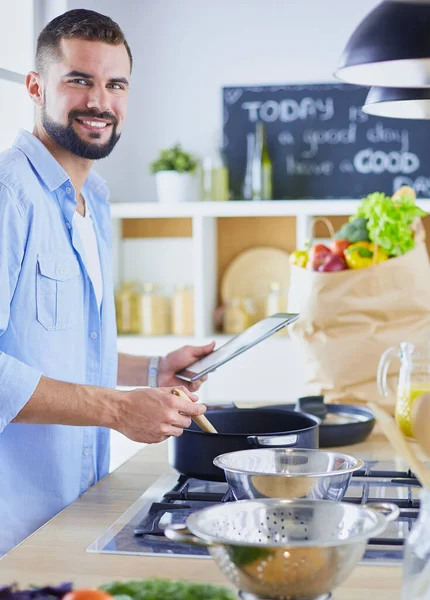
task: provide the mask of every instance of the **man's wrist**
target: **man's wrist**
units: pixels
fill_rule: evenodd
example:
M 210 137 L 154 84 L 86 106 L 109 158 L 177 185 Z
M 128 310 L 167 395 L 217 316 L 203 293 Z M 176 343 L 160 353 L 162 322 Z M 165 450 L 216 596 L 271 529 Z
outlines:
M 149 356 L 148 371 L 148 386 L 153 388 L 154 387 L 159 387 L 159 371 L 161 356 Z

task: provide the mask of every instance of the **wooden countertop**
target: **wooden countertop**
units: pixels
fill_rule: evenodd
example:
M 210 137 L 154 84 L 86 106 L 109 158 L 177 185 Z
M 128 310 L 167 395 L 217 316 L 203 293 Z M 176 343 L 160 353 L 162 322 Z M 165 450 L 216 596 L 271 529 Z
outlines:
M 0 585 L 16 582 L 22 587 L 30 584 L 41 585 L 72 581 L 75 587 L 96 587 L 103 583 L 118 579 L 156 577 L 180 578 L 198 582 L 209 582 L 228 585 L 214 561 L 183 558 L 165 558 L 87 553 L 86 548 L 97 538 L 162 474 L 173 472 L 167 461 L 167 442 L 146 447 L 116 470 L 101 481 L 80 498 L 19 545 L 0 561 Z M 367 597 L 382 600 L 400 600 L 401 576 L 401 567 L 358 566 L 344 584 L 333 593 L 333 600 L 362 600 Z M 393 460 L 393 453 L 385 438 L 376 431 L 363 444 L 337 449 L 364 458 L 377 458 L 381 460 Z

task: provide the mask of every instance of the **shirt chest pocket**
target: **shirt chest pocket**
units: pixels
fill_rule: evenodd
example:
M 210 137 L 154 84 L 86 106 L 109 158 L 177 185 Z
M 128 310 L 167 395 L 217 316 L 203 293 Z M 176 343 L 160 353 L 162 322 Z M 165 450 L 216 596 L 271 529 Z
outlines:
M 63 330 L 73 328 L 77 322 L 78 312 L 83 303 L 83 281 L 78 260 L 73 254 L 62 254 L 58 255 L 46 254 L 37 256 L 37 320 L 48 330 Z

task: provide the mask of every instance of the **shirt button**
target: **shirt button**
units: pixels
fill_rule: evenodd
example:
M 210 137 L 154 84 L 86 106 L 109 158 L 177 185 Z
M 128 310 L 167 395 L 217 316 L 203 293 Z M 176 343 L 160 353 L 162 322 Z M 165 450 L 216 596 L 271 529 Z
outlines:
M 97 332 L 92 332 L 91 331 L 90 336 L 93 340 L 97 339 L 98 335 Z
M 72 191 L 71 187 L 67 186 L 69 187 L 66 187 L 66 192 L 67 194 L 71 194 L 72 192 Z
M 65 222 L 67 228 L 70 230 L 71 229 L 71 225 L 67 220 L 66 223 Z
M 88 456 L 89 452 L 89 449 L 88 448 L 84 448 L 83 453 L 84 456 Z
M 60 274 L 64 274 L 64 267 L 60 266 L 62 267 L 59 267 L 59 272 Z

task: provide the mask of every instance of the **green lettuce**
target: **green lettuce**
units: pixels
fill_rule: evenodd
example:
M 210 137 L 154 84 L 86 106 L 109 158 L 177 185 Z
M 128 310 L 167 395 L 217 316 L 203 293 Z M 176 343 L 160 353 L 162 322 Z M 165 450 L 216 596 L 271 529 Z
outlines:
M 175 581 L 167 579 L 151 578 L 143 580 L 117 581 L 99 587 L 112 595 L 118 600 L 235 600 L 236 596 L 232 591 L 225 587 L 209 584 L 204 584 L 182 581 Z
M 410 226 L 417 217 L 423 217 L 428 214 L 416 205 L 414 197 L 409 195 L 405 195 L 393 201 L 391 197 L 379 192 L 375 192 L 363 199 L 356 213 L 350 220 L 361 218 L 367 219 L 367 224 L 370 240 L 376 244 L 390 256 L 401 256 L 415 247 L 413 231 Z

